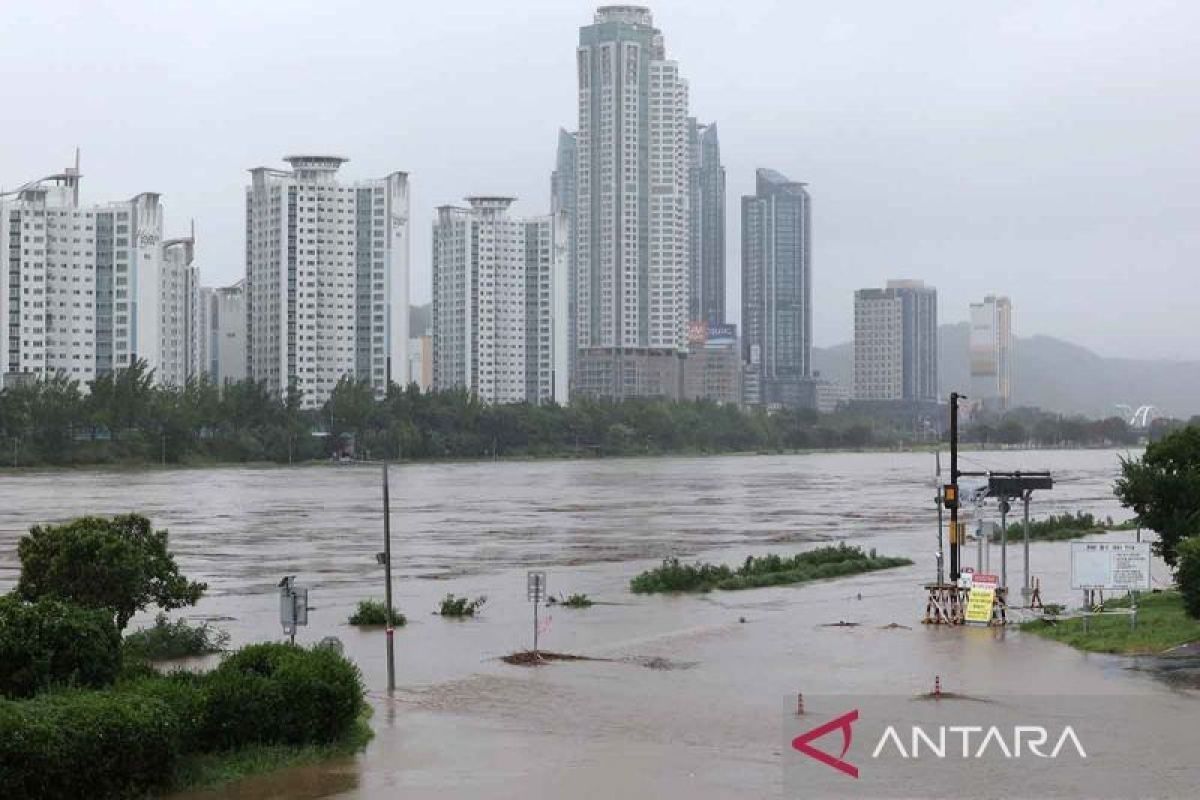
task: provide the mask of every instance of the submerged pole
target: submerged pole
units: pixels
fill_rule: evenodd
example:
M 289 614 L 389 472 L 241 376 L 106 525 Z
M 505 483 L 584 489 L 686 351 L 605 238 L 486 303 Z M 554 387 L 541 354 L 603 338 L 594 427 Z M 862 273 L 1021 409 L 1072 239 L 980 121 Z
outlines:
M 388 464 L 385 459 L 382 466 L 382 488 L 384 519 L 384 555 L 385 577 L 385 602 L 387 611 L 386 626 L 387 688 L 389 693 L 394 692 L 395 686 L 394 655 L 394 637 L 392 587 L 391 562 L 390 509 L 388 474 Z
M 1022 595 L 1026 600 L 1031 593 L 1030 574 L 1030 557 L 1029 553 L 1030 535 L 1030 508 L 1031 492 L 1026 490 L 1023 494 L 1023 551 L 1024 571 Z

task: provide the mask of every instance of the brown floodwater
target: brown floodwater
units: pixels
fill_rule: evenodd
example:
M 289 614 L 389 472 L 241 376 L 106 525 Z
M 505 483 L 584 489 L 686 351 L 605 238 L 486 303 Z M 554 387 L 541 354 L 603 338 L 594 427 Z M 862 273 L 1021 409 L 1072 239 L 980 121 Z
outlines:
M 138 510 L 166 529 L 186 573 L 210 583 L 208 595 L 185 617 L 216 620 L 237 645 L 279 638 L 277 583 L 286 574 L 310 588 L 310 625 L 297 637 L 305 644 L 336 635 L 362 669 L 373 706 L 375 737 L 363 755 L 257 778 L 190 798 L 504 798 L 781 797 L 781 707 L 797 694 L 915 694 L 930 691 L 936 674 L 946 689 L 973 695 L 1144 695 L 1200 708 L 1194 696 L 1124 659 L 1086 654 L 1009 629 L 948 629 L 921 625 L 924 582 L 933 579 L 936 542 L 931 454 L 873 453 L 404 465 L 391 467 L 395 602 L 410 622 L 396 633 L 397 693 L 386 696 L 383 631 L 352 629 L 345 620 L 358 599 L 383 597 L 379 467 L 325 466 L 118 471 L 23 472 L 0 479 L 0 591 L 17 578 L 15 542 L 31 523 Z M 628 579 L 668 554 L 737 563 L 749 554 L 790 553 L 822 541 L 845 541 L 914 559 L 915 566 L 810 585 L 673 597 L 631 595 Z M 1034 514 L 1082 510 L 1125 518 L 1110 489 L 1119 466 L 1117 451 L 968 452 L 963 468 L 1052 469 L 1057 487 L 1035 497 Z M 525 598 L 525 570 L 545 569 L 551 594 L 585 592 L 599 603 L 586 610 L 543 608 L 543 648 L 595 658 L 531 668 L 504 664 L 499 657 L 532 645 L 532 609 Z M 1033 574 L 1041 578 L 1046 602 L 1077 602 L 1067 587 L 1067 543 L 1033 544 Z M 453 622 L 431 614 L 447 592 L 489 598 L 479 618 Z M 1021 582 L 1021 551 L 1016 545 L 1008 556 L 1010 585 Z M 1165 586 L 1170 574 L 1159 564 L 1156 581 Z

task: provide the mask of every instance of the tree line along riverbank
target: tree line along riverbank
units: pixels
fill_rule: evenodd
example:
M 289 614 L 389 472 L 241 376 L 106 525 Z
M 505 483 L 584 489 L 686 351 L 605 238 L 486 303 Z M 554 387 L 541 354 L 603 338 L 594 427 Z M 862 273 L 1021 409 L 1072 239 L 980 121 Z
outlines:
M 851 410 L 819 415 L 813 411 L 781 410 L 770 413 L 702 402 L 671 402 L 646 398 L 616 402 L 577 400 L 568 406 L 484 405 L 465 391 L 426 392 L 392 385 L 386 397 L 376 400 L 369 386 L 344 378 L 320 409 L 306 408 L 299 393 L 276 397 L 262 384 L 247 380 L 219 388 L 207 381 L 190 381 L 182 387 L 158 387 L 151 372 L 141 363 L 93 381 L 86 393 L 78 382 L 58 376 L 0 390 L 0 464 L 13 468 L 27 466 L 185 464 L 311 461 L 349 452 L 365 457 L 415 460 L 520 457 L 568 457 L 926 447 L 942 441 L 928 430 Z M 1021 410 L 1011 415 L 1011 425 L 983 419 L 977 432 L 969 423 L 963 429 L 963 442 L 989 446 L 1094 446 L 1135 444 L 1139 438 L 1121 419 L 1094 421 Z

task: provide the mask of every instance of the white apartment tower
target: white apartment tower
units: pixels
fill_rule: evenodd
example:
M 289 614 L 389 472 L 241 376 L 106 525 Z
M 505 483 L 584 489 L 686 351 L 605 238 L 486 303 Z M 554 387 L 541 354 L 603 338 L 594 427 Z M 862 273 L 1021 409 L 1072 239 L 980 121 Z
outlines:
M 201 287 L 198 292 L 193 375 L 203 376 L 219 387 L 244 380 L 246 376 L 246 319 L 243 281 L 239 281 L 231 286 L 215 288 Z
M 80 205 L 79 192 L 81 175 L 77 165 L 0 196 L 0 355 L 5 383 L 61 375 L 80 381 L 86 392 L 89 382 L 142 359 L 162 380 L 176 368 L 169 353 L 165 371 L 160 319 L 163 210 L 158 193 L 142 193 L 130 200 L 102 205 Z
M 164 385 L 183 386 L 194 373 L 196 334 L 199 282 L 198 268 L 194 263 L 195 240 L 193 236 L 169 240 L 163 243 L 159 292 L 160 323 L 159 332 L 160 364 L 158 370 L 158 381 Z
M 618 397 L 637 395 L 679 396 L 679 355 L 686 351 L 689 304 L 689 219 L 688 90 L 677 63 L 666 57 L 663 37 L 647 8 L 635 6 L 604 6 L 596 11 L 593 24 L 581 28 L 577 56 L 578 92 L 577 171 L 577 259 L 576 338 L 578 349 L 576 387 L 583 395 Z
M 336 174 L 346 159 L 337 156 L 301 155 L 284 158 L 292 169 L 254 168 L 246 196 L 246 367 L 248 378 L 265 382 L 282 397 L 293 384 L 301 393 L 304 408 L 321 407 L 341 377 L 348 376 L 370 383 L 377 397 L 385 395 L 389 381 L 407 383 L 409 196 L 407 173 L 395 171 L 383 178 L 342 184 Z
M 939 396 L 937 300 L 936 289 L 918 280 L 891 280 L 884 289 L 862 289 L 855 292 L 854 399 L 860 401 L 901 401 L 911 403 L 937 402 Z
M 432 374 L 434 390 L 465 388 L 485 403 L 566 402 L 566 299 L 564 274 L 567 262 L 565 211 L 559 226 L 549 216 L 518 220 L 507 215 L 512 197 L 477 196 L 467 198 L 470 208 L 440 206 L 433 229 Z
M 1013 341 L 1011 324 L 1012 308 L 1010 299 L 1005 296 L 987 295 L 982 302 L 970 304 L 970 320 L 969 355 L 971 375 L 971 400 L 979 405 L 997 410 L 1006 410 L 1010 407 L 1012 392 Z

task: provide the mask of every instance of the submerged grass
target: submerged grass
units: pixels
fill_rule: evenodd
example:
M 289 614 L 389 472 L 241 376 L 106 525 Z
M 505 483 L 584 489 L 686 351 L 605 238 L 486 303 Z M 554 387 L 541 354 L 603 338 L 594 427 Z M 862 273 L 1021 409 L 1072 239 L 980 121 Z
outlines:
M 1113 517 L 1099 518 L 1088 512 L 1065 513 L 1057 515 L 1052 514 L 1044 519 L 1030 522 L 1030 541 L 1056 541 L 1073 539 L 1092 534 L 1137 529 L 1136 520 L 1131 519 L 1118 523 L 1114 522 Z M 1023 520 L 1010 523 L 1007 527 L 1009 542 L 1022 538 L 1024 534 Z M 992 534 L 992 541 L 997 542 L 1002 541 L 999 529 Z
M 1064 643 L 1083 651 L 1131 655 L 1160 653 L 1182 644 L 1200 641 L 1200 621 L 1186 615 L 1180 594 L 1176 590 L 1139 596 L 1138 604 L 1137 627 L 1131 630 L 1128 615 L 1092 616 L 1088 622 L 1088 631 L 1084 632 L 1082 617 L 1055 621 L 1037 619 L 1023 623 L 1020 630 Z M 1129 606 L 1129 601 L 1123 598 L 1105 602 L 1105 608 L 1121 608 Z
M 762 557 L 748 557 L 736 570 L 726 565 L 715 565 L 704 562 L 685 564 L 674 558 L 665 559 L 660 567 L 643 572 L 631 580 L 630 589 L 636 593 L 697 591 L 706 592 L 712 589 L 737 590 L 800 583 L 910 565 L 914 562 L 906 558 L 878 556 L 873 548 L 868 554 L 860 548 L 840 544 L 813 549 L 785 559 L 775 554 Z
M 156 661 L 203 655 L 220 652 L 227 646 L 230 638 L 228 633 L 215 628 L 204 622 L 194 626 L 181 618 L 172 623 L 165 614 L 160 613 L 156 617 L 154 626 L 147 628 L 141 628 L 125 637 L 123 643 L 125 657 L 137 660 Z
M 350 756 L 364 749 L 374 735 L 369 723 L 370 707 L 357 721 L 347 736 L 341 740 L 325 744 L 301 745 L 252 745 L 227 752 L 195 755 L 185 758 L 176 771 L 171 791 L 216 789 L 243 778 L 311 764 L 335 758 Z
M 356 626 L 382 626 L 388 624 L 388 610 L 385 603 L 377 600 L 364 600 L 359 602 L 355 611 L 348 619 L 348 624 Z M 393 606 L 391 610 L 391 624 L 395 627 L 405 626 L 407 618 Z

